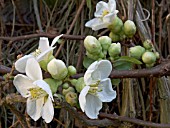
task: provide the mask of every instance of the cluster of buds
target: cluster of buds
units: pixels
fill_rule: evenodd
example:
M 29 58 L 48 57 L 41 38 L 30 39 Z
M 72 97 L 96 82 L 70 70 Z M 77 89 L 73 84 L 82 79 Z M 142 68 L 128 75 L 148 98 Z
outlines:
M 118 57 L 121 52 L 121 47 L 120 43 L 112 43 L 111 37 L 110 39 L 108 36 L 103 36 L 99 37 L 98 41 L 95 37 L 91 36 L 87 36 L 84 41 L 84 45 L 86 49 L 86 53 L 87 57 L 93 60 L 107 59 L 106 58 L 107 54 L 109 55 L 111 59 L 115 59 L 115 57 Z
M 138 46 L 132 47 L 130 49 L 130 56 L 135 58 L 139 60 L 142 59 L 142 60 L 146 65 L 146 67 L 153 67 L 156 62 L 157 59 L 159 59 L 159 53 L 157 52 L 156 51 L 153 46 L 152 42 L 149 40 L 147 40 L 143 42 L 143 48 L 142 46 Z
M 112 24 L 108 26 L 109 30 L 111 31 L 109 35 L 109 36 L 112 40 L 114 42 L 121 41 L 126 38 L 131 38 L 135 35 L 136 31 L 136 27 L 133 21 L 129 20 L 127 20 L 124 24 L 123 22 L 120 18 L 116 16 L 112 22 Z

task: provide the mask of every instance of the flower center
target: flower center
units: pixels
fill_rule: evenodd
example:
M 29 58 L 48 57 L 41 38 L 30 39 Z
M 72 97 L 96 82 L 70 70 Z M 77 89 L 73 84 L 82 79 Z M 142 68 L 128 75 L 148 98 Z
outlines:
M 100 80 L 99 80 L 95 83 L 90 85 L 90 89 L 89 89 L 88 93 L 95 95 L 97 95 L 97 92 L 99 92 L 103 90 L 99 90 L 98 86 L 100 82 Z
M 102 15 L 103 16 L 107 15 L 109 12 L 108 10 L 103 10 Z
M 39 49 L 37 49 L 32 53 L 34 57 L 36 57 L 40 55 L 41 54 L 41 50 Z
M 31 99 L 36 99 L 47 96 L 49 94 L 45 93 L 47 92 L 45 91 L 41 88 L 30 88 L 29 90 L 31 95 Z

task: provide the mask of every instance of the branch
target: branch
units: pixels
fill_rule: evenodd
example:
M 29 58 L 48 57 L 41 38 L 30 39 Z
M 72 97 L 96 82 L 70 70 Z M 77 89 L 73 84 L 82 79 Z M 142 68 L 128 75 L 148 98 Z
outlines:
M 61 34 L 57 34 L 43 33 L 39 33 L 37 34 L 33 34 L 20 36 L 14 37 L 0 37 L 0 40 L 2 40 L 14 42 L 22 40 L 24 40 L 32 38 L 42 37 L 55 38 L 55 37 L 60 35 Z M 63 35 L 61 38 L 65 39 L 74 40 L 84 40 L 85 38 L 85 36 L 72 35 L 64 34 Z

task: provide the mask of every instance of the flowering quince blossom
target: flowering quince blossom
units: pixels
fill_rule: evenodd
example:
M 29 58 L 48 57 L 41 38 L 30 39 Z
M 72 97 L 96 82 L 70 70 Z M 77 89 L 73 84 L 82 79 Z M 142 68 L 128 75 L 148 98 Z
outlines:
M 49 43 L 48 38 L 44 37 L 40 37 L 39 45 L 38 49 L 34 50 L 36 51 L 28 55 L 26 55 L 22 57 L 15 62 L 15 66 L 16 70 L 17 70 L 22 73 L 25 73 L 25 69 L 27 60 L 30 58 L 34 58 L 39 62 L 47 57 L 47 55 L 56 47 L 53 47 L 58 40 L 62 35 L 58 35 L 60 36 L 55 37 L 52 42 L 51 46 L 49 46 Z
M 109 2 L 108 3 L 101 1 L 97 3 L 96 8 L 96 13 L 95 11 L 94 16 L 97 17 L 89 21 L 84 25 L 87 27 L 89 27 L 96 31 L 97 30 L 104 28 L 106 28 L 110 25 L 117 14 L 118 12 L 118 10 L 116 10 L 116 4 L 115 0 L 109 0 Z
M 14 77 L 14 82 L 13 80 L 14 85 L 19 93 L 24 97 L 27 98 L 27 112 L 30 117 L 35 121 L 36 121 L 42 116 L 46 123 L 48 123 L 52 121 L 54 114 L 54 108 L 52 103 L 53 99 L 52 92 L 49 85 L 42 79 L 42 72 L 40 67 L 38 63 L 35 59 L 36 58 L 31 58 L 27 60 L 26 65 L 26 75 L 19 74 Z
M 90 65 L 85 73 L 84 77 L 84 81 L 86 85 L 82 90 L 80 93 L 79 98 L 79 100 L 80 106 L 83 112 L 85 112 L 88 117 L 92 119 L 97 119 L 97 115 L 99 114 L 99 111 L 102 107 L 102 102 L 110 102 L 114 99 L 116 98 L 116 91 L 113 90 L 110 78 L 108 78 L 112 70 L 112 66 L 109 60 L 102 60 L 100 61 L 96 61 Z

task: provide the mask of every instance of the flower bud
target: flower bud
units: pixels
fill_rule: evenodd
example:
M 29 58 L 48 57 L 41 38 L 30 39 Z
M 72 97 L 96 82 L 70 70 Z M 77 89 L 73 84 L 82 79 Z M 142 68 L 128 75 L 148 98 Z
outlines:
M 63 88 L 62 93 L 65 97 L 65 95 L 70 92 L 75 92 L 75 89 L 72 87 L 68 87 L 70 88 L 64 89 Z
M 63 89 L 68 89 L 69 88 L 69 84 L 68 83 L 64 83 L 62 86 Z
M 152 47 L 152 44 L 151 40 L 145 40 L 143 43 L 144 48 L 149 49 L 153 48 Z
M 77 98 L 77 94 L 74 92 L 70 92 L 65 95 L 65 100 L 72 106 L 76 106 L 77 104 L 78 99 Z
M 123 28 L 124 32 L 127 37 L 132 38 L 136 32 L 136 27 L 133 21 L 129 20 L 127 20 L 124 24 Z
M 75 86 L 77 82 L 77 80 L 76 79 L 73 79 L 69 80 L 71 84 L 71 85 Z
M 157 60 L 158 59 L 160 58 L 160 54 L 157 52 L 153 53 L 155 54 Z
M 121 52 L 121 47 L 120 43 L 112 43 L 108 50 L 110 57 L 114 57 L 120 54 Z
M 95 37 L 91 36 L 87 36 L 84 41 L 84 45 L 87 51 L 91 54 L 99 54 L 102 50 L 101 44 L 99 42 Z
M 62 81 L 60 79 L 59 81 L 51 78 L 47 78 L 43 80 L 49 85 L 51 90 L 53 94 L 56 93 L 56 92 L 58 88 L 62 83 Z
M 122 20 L 118 17 L 116 16 L 113 20 L 111 24 L 111 26 L 110 24 L 108 28 L 114 33 L 118 33 L 122 30 L 123 26 L 123 24 Z
M 133 57 L 137 59 L 141 59 L 142 56 L 145 51 L 145 48 L 144 48 L 140 46 L 134 46 L 136 47 L 131 47 L 130 50 L 130 56 Z
M 101 53 L 97 54 L 92 54 L 87 51 L 86 52 L 87 57 L 94 60 L 98 60 L 100 58 L 99 54 Z
M 76 85 L 75 86 L 77 92 L 81 92 L 82 89 L 86 86 L 84 82 L 84 77 L 80 77 L 77 81 Z
M 152 64 L 146 64 L 146 67 L 149 68 L 153 67 L 155 63 L 150 63 Z
M 40 67 L 44 70 L 47 71 L 47 66 L 50 61 L 56 57 L 52 56 L 54 55 L 48 54 L 45 59 L 41 60 L 39 63 Z
M 111 38 L 110 38 L 107 36 L 102 36 L 100 37 L 99 37 L 98 41 L 99 41 L 101 45 L 103 50 L 108 50 L 108 49 L 110 46 L 112 41 Z
M 48 71 L 54 79 L 61 80 L 65 78 L 67 76 L 68 72 L 67 68 L 65 64 L 62 60 L 57 59 L 53 59 L 48 63 L 47 68 Z
M 146 52 L 142 55 L 142 59 L 145 64 L 150 64 L 155 63 L 156 59 L 156 57 L 154 53 L 152 52 Z
M 76 74 L 77 72 L 76 68 L 73 66 L 69 66 L 68 69 L 68 74 L 71 76 Z
M 112 32 L 110 32 L 109 36 L 112 40 L 114 42 L 120 41 L 120 36 L 116 34 L 115 34 Z

